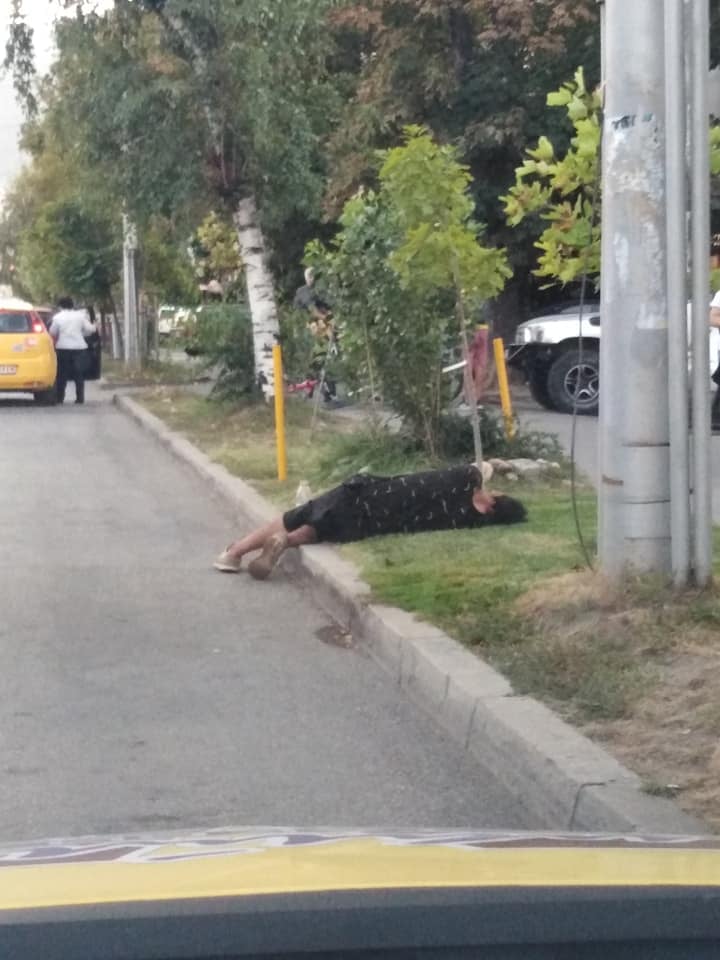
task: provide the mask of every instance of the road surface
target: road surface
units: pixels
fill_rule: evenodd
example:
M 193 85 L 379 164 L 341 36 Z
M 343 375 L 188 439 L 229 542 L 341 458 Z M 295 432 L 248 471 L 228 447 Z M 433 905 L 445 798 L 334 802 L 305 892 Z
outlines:
M 569 453 L 571 445 L 572 417 L 568 415 L 544 410 L 529 400 L 523 400 L 518 404 L 517 412 L 520 423 L 524 428 L 555 434 L 566 452 Z M 597 488 L 599 475 L 598 430 L 600 421 L 595 417 L 578 417 L 576 436 L 576 462 L 580 470 Z M 713 490 L 713 519 L 716 524 L 720 524 L 720 434 L 715 433 L 711 441 L 711 447 Z
M 89 404 L 50 409 L 0 398 L 2 528 L 0 646 L 0 839 L 249 824 L 502 828 L 539 827 L 523 820 L 514 798 L 463 754 L 363 653 L 326 644 L 317 634 L 329 621 L 283 574 L 267 584 L 215 573 L 208 565 L 233 530 L 232 518 L 198 480 L 108 403 L 108 395 L 88 386 Z

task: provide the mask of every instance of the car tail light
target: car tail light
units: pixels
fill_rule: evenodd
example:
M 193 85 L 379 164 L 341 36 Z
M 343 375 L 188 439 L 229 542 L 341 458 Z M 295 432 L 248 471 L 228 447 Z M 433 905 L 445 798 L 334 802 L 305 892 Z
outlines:
M 38 320 L 33 320 L 32 325 L 32 331 L 35 333 L 43 333 L 46 329 L 42 321 Z

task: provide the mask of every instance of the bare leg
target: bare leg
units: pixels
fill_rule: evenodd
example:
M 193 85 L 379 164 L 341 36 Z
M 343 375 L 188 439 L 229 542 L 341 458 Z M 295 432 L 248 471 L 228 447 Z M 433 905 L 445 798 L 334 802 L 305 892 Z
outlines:
M 313 526 L 305 525 L 288 534 L 287 543 L 288 547 L 297 547 L 310 544 L 317 542 L 317 532 Z
M 277 533 L 285 533 L 282 516 L 274 520 L 244 537 L 232 543 L 228 548 L 227 553 L 236 559 L 240 559 L 248 553 L 261 549 L 269 537 Z M 315 530 L 312 526 L 304 525 L 288 535 L 288 546 L 295 547 L 316 542 L 318 537 Z

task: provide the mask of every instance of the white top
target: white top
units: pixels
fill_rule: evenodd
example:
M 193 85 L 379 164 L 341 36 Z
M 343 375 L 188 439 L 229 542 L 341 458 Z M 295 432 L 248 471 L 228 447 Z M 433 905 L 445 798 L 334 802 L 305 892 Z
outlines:
M 720 308 L 720 289 L 715 294 L 711 302 L 710 306 L 716 308 Z
M 54 317 L 49 331 L 55 340 L 56 349 L 78 350 L 87 349 L 87 344 L 84 338 L 96 332 L 97 328 L 90 320 L 86 310 L 66 309 L 58 312 Z

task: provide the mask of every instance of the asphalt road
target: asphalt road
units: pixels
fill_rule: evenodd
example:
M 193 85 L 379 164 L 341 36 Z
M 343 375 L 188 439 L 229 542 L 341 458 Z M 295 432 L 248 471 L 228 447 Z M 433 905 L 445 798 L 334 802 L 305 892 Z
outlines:
M 572 416 L 545 410 L 536 405 L 530 400 L 523 400 L 518 404 L 517 413 L 521 424 L 526 428 L 555 434 L 566 452 L 571 452 Z M 597 488 L 599 476 L 599 422 L 597 417 L 578 417 L 577 422 L 575 457 L 580 470 Z M 715 523 L 720 523 L 720 434 L 715 433 L 711 441 L 712 474 L 713 480 L 713 518 Z
M 329 620 L 283 575 L 266 584 L 213 572 L 208 563 L 229 538 L 233 519 L 195 477 L 109 405 L 107 394 L 89 388 L 88 405 L 46 409 L 0 398 L 2 548 L 0 552 L 0 840 L 157 829 L 247 824 L 419 827 L 533 828 L 540 825 L 524 821 L 513 798 L 456 747 L 361 651 L 328 645 L 317 634 Z

